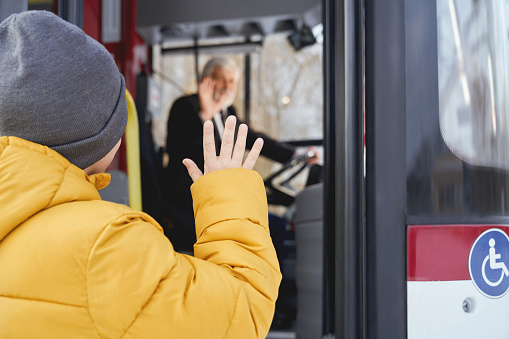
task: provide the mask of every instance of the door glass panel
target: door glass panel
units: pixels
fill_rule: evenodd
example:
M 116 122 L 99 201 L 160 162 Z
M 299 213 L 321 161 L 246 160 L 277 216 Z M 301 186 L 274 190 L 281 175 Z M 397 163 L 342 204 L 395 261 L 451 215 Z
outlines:
M 509 139 L 508 130 L 509 126 L 508 41 L 508 27 L 509 1 L 447 0 L 437 0 L 437 27 L 439 106 L 440 129 L 443 139 L 450 150 L 461 160 L 471 165 L 509 169 Z

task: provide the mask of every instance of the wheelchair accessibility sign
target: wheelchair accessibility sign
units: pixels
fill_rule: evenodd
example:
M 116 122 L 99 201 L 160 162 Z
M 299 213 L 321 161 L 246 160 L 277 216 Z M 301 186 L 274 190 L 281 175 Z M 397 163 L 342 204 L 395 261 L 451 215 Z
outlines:
M 469 257 L 469 270 L 471 279 L 478 290 L 484 295 L 490 298 L 499 298 L 505 295 L 509 289 L 509 238 L 506 233 L 499 229 L 493 228 L 482 233 L 475 241 L 471 249 Z

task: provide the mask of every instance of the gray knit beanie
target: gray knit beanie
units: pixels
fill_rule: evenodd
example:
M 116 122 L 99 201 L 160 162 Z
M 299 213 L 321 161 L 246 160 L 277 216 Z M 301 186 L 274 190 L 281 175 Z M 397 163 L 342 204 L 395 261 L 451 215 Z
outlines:
M 123 135 L 127 122 L 127 109 L 124 78 L 120 73 L 111 55 L 100 43 L 89 37 L 79 28 L 46 11 L 29 11 L 12 15 L 0 24 L 0 136 L 15 136 L 50 147 L 62 155 L 75 165 L 83 169 L 102 159 L 116 144 Z

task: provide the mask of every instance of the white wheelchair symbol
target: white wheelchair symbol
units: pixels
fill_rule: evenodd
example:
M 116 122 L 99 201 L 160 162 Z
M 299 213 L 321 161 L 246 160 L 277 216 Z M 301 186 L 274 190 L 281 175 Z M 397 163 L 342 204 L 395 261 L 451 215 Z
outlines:
M 499 286 L 505 276 L 509 276 L 509 271 L 507 267 L 504 262 L 497 262 L 497 259 L 501 259 L 501 254 L 496 254 L 495 249 L 495 241 L 492 237 L 489 241 L 489 247 L 490 245 L 489 254 L 485 258 L 482 265 L 482 275 L 485 282 L 490 286 L 494 287 Z M 499 279 L 495 282 L 490 281 L 486 275 L 486 264 L 489 259 L 489 265 L 492 270 L 498 269 L 502 269 L 501 274 Z

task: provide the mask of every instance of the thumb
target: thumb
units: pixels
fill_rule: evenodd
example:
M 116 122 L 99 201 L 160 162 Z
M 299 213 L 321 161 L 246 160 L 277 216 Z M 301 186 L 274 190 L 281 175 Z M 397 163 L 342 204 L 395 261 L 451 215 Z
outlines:
M 201 176 L 204 174 L 201 171 L 193 161 L 187 158 L 183 160 L 183 164 L 186 166 L 189 175 L 193 181 L 194 182 Z

